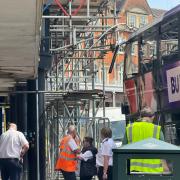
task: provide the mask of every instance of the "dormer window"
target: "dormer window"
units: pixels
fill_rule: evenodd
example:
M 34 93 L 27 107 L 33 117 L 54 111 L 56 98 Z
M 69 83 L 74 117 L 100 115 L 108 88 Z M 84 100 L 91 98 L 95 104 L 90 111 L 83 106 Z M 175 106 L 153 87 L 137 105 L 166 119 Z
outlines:
M 144 13 L 146 12 L 142 12 L 138 9 L 134 9 L 134 11 L 132 12 L 127 12 L 127 23 L 130 28 L 138 28 L 142 27 L 148 23 L 148 18 L 147 14 Z
M 130 14 L 128 18 L 129 21 L 128 22 L 129 27 L 136 27 L 136 16 L 132 14 Z
M 145 15 L 141 15 L 143 16 L 140 16 L 140 22 L 139 27 L 142 27 L 147 24 L 147 17 Z

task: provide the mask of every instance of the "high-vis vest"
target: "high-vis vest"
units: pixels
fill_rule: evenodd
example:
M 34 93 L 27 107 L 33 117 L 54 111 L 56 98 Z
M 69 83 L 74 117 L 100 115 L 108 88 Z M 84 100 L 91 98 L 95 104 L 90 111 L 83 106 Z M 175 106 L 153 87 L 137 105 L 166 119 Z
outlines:
M 143 140 L 147 138 L 153 138 L 160 139 L 160 135 L 161 127 L 147 122 L 136 122 L 132 124 L 129 124 L 126 129 L 127 133 L 128 144 Z M 131 159 L 130 164 L 130 170 L 131 172 L 134 171 L 150 173 L 162 173 L 163 171 L 163 169 L 162 164 L 160 159 Z
M 60 150 L 59 157 L 56 164 L 55 169 L 57 170 L 61 170 L 69 172 L 75 172 L 77 168 L 77 158 L 75 153 L 73 152 L 68 144 L 69 141 L 72 137 L 69 135 L 65 136 L 61 141 L 60 146 Z

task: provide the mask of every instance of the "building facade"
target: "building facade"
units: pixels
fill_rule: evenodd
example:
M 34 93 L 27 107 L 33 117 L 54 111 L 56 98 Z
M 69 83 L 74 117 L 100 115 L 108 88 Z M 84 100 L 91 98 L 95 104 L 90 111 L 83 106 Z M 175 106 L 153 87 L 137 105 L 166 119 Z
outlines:
M 159 10 L 155 10 L 150 8 L 146 0 L 118 0 L 116 5 L 117 9 L 116 11 L 118 18 L 115 20 L 107 20 L 103 23 L 107 23 L 108 26 L 112 26 L 115 24 L 117 25 L 117 29 L 121 29 L 119 31 L 115 31 L 113 37 L 112 34 L 104 40 L 104 44 L 110 44 L 111 51 L 104 55 L 104 66 L 101 60 L 97 60 L 95 64 L 96 79 L 95 84 L 96 89 L 103 89 L 103 70 L 104 72 L 105 89 L 106 95 L 106 100 L 105 104 L 108 108 L 112 106 L 119 107 L 124 102 L 123 83 L 123 78 L 124 56 L 124 50 L 123 46 L 120 47 L 116 59 L 113 70 L 109 74 L 109 69 L 113 56 L 113 46 L 120 42 L 126 41 L 131 33 L 144 26 L 152 22 L 156 17 L 157 19 L 157 14 L 161 15 L 166 11 Z M 137 46 L 135 43 L 131 53 L 135 54 L 134 57 L 134 64 L 138 63 L 137 62 L 136 54 Z M 112 15 L 114 12 L 113 8 L 110 3 L 108 12 L 103 12 L 107 15 Z M 102 24 L 102 20 L 98 23 Z M 98 52 L 96 56 L 99 56 Z M 136 66 L 133 67 L 136 68 Z

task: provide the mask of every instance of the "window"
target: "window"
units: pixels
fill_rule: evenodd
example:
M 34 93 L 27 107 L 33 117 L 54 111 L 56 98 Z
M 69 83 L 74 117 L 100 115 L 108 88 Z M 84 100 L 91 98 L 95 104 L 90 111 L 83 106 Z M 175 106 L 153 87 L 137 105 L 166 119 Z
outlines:
M 124 54 L 124 46 L 122 44 L 119 48 L 118 54 Z
M 135 46 L 137 45 L 133 44 L 132 43 L 131 54 L 134 55 L 135 53 Z
M 140 16 L 140 22 L 139 27 L 142 27 L 147 24 L 147 17 L 145 16 Z
M 110 107 L 110 102 L 105 102 L 105 107 Z
M 156 42 L 157 36 L 157 30 L 156 32 L 155 30 L 153 35 L 148 37 L 149 36 L 144 35 L 142 38 L 142 41 L 140 45 L 141 45 L 140 47 L 141 51 L 140 49 L 141 55 L 141 64 L 140 62 L 141 66 L 140 66 L 141 68 L 141 72 L 144 73 L 151 71 L 152 71 L 153 66 L 153 62 L 152 61 L 157 59 L 157 50 L 156 52 L 157 46 L 157 40 Z
M 108 70 L 109 72 L 109 67 L 106 67 L 106 65 L 104 71 L 105 79 L 105 83 L 108 84 L 109 84 L 109 75 Z
M 131 27 L 136 27 L 136 16 L 134 15 L 129 15 L 129 20 L 128 25 Z
M 106 67 L 105 65 L 104 69 L 105 83 L 106 85 L 109 84 L 109 75 L 108 70 L 109 72 L 109 67 L 108 66 Z M 103 67 L 101 67 L 101 79 L 100 83 L 103 83 Z
M 100 75 L 99 74 L 100 70 L 99 66 L 95 64 L 95 75 L 94 73 L 95 77 L 95 81 L 96 83 L 100 83 L 101 79 L 100 80 Z
M 100 104 L 100 102 L 98 101 L 94 102 L 96 103 L 96 108 L 98 108 Z
M 141 44 L 142 56 L 142 60 L 153 60 L 157 58 L 157 54 L 156 49 L 157 45 L 155 44 L 157 44 L 156 40 L 156 36 L 152 37 L 154 36 L 150 37 L 149 39 L 143 39 L 143 43 Z
M 138 60 L 139 62 L 138 54 L 139 56 L 138 51 L 138 41 L 135 41 L 127 45 L 125 50 L 126 52 L 126 61 L 125 68 L 126 66 L 125 70 L 126 70 L 125 72 L 126 78 L 130 78 L 137 74 L 139 71 L 138 67 L 139 63 Z
M 121 45 L 119 48 L 119 50 L 117 54 L 124 54 L 124 47 L 125 49 L 124 45 Z M 126 39 L 122 37 L 120 37 L 118 41 L 119 44 L 121 44 L 121 43 L 126 41 Z
M 123 73 L 124 63 L 122 63 L 116 66 L 116 71 L 117 75 L 116 76 L 117 80 L 117 84 L 121 86 L 123 86 Z
M 161 32 L 160 49 L 160 54 L 162 58 L 164 64 L 165 63 L 166 63 L 178 60 L 178 48 L 179 44 L 178 39 L 179 38 L 178 35 L 179 29 L 178 25 L 179 21 L 177 17 L 174 17 L 174 18 L 167 22 L 161 25 Z

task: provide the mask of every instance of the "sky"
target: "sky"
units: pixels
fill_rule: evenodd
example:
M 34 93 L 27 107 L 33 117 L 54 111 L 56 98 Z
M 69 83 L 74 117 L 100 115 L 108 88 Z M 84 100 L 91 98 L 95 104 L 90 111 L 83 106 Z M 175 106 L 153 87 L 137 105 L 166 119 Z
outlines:
M 174 7 L 179 4 L 180 4 L 180 0 L 147 0 L 151 8 L 163 9 L 168 10 Z

